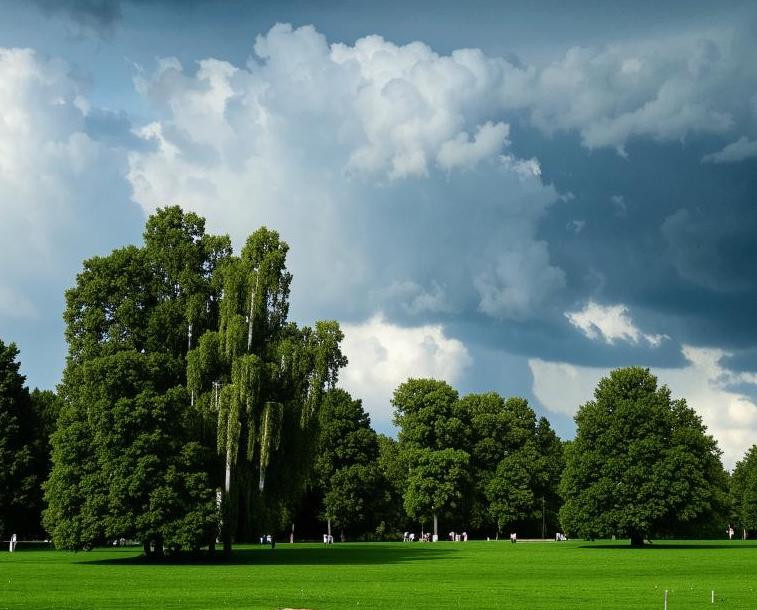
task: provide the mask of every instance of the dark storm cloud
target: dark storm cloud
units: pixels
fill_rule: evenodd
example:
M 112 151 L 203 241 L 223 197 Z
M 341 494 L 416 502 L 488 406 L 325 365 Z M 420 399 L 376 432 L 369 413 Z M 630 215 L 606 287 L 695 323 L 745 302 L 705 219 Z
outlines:
M 32 0 L 45 14 L 53 16 L 61 16 L 66 17 L 86 31 L 105 36 L 111 35 L 116 23 L 122 16 L 122 0 Z

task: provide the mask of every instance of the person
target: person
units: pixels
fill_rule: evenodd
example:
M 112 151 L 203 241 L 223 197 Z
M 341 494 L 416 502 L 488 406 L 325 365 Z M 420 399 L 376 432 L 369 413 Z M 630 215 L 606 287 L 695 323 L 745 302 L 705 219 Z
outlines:
M 409 540 L 409 535 L 407 531 L 406 530 L 403 534 L 403 542 L 408 542 Z
M 730 540 L 732 540 L 733 539 L 734 531 L 733 527 L 729 525 L 728 531 L 729 539 Z
M 415 540 L 415 533 L 410 533 L 410 542 L 414 542 Z
M 455 533 L 456 532 L 453 531 L 449 532 L 449 537 L 450 541 L 454 541 L 454 537 Z
M 14 552 L 16 548 L 17 542 L 17 536 L 15 533 L 11 535 L 9 550 L 10 552 Z
M 511 543 L 513 543 L 513 544 L 517 542 L 517 534 L 515 533 L 511 533 L 510 536 Z
M 467 532 L 464 531 L 462 534 L 462 540 L 463 542 L 467 542 L 468 536 L 467 537 Z

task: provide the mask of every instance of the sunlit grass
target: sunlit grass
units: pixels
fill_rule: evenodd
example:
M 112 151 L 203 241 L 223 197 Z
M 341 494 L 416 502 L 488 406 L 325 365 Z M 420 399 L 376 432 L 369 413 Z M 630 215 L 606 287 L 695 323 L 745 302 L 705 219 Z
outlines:
M 14 554 L 0 552 L 0 608 L 115 608 L 138 607 L 173 608 L 388 608 L 656 608 L 662 608 L 665 589 L 669 590 L 669 609 L 711 607 L 711 590 L 715 591 L 717 607 L 757 608 L 757 543 L 739 541 L 658 543 L 649 548 L 633 549 L 622 543 L 572 541 L 565 543 L 517 543 L 501 542 L 337 544 L 329 548 L 316 544 L 278 544 L 276 548 L 240 546 L 231 562 L 168 562 L 152 565 L 143 560 L 138 549 L 99 549 L 89 552 L 21 551 Z

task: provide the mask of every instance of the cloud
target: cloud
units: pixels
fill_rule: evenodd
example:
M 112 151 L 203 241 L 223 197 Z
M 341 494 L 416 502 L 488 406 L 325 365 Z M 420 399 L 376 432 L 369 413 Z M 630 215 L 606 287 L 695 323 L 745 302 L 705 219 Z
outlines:
M 460 168 L 469 168 L 474 166 L 482 160 L 488 158 L 500 151 L 507 142 L 507 138 L 509 131 L 509 126 L 503 123 L 496 123 L 488 122 L 478 127 L 473 142 L 466 133 L 460 133 L 452 139 L 446 141 L 442 145 L 437 156 L 437 161 L 442 168 L 449 170 Z
M 51 15 L 59 15 L 67 18 L 80 29 L 80 33 L 93 33 L 100 36 L 107 37 L 111 35 L 116 23 L 122 18 L 122 2 L 118 0 L 32 0 L 44 13 Z
M 472 363 L 471 357 L 463 342 L 447 337 L 442 325 L 426 325 L 411 327 L 402 327 L 389 323 L 382 314 L 377 314 L 366 322 L 342 325 L 345 335 L 343 349 L 349 360 L 347 368 L 340 373 L 340 384 L 354 396 L 362 399 L 374 423 L 388 430 L 392 415 L 391 398 L 395 388 L 411 377 L 433 378 L 445 380 L 453 385 L 459 381 L 466 370 Z
M 586 226 L 586 220 L 573 219 L 566 224 L 566 229 L 573 232 L 577 235 L 583 231 Z
M 630 317 L 628 307 L 622 304 L 616 305 L 604 306 L 593 301 L 589 300 L 581 310 L 564 314 L 571 324 L 582 331 L 589 339 L 601 339 L 610 345 L 618 340 L 638 344 L 642 339 L 653 347 L 658 347 L 667 336 L 660 334 L 645 334 L 636 327 Z
M 734 374 L 723 368 L 721 360 L 729 355 L 724 350 L 683 346 L 682 351 L 688 366 L 679 369 L 659 368 L 651 370 L 661 382 L 669 386 L 675 398 L 685 398 L 687 402 L 702 418 L 710 433 L 717 439 L 722 450 L 725 465 L 730 468 L 754 442 L 757 432 L 757 404 L 744 394 L 728 389 L 735 383 L 755 384 L 757 377 L 754 373 Z M 564 363 L 530 359 L 529 364 L 533 377 L 533 392 L 540 402 L 549 410 L 557 413 L 574 414 L 580 405 L 591 399 L 598 380 L 609 373 L 609 369 L 576 366 Z
M 130 208 L 136 217 L 142 214 L 129 202 L 127 184 L 124 178 L 125 156 L 123 152 L 101 143 L 89 135 L 86 118 L 89 105 L 78 82 L 65 62 L 46 58 L 28 49 L 0 49 L 0 219 L 0 258 L 6 262 L 0 284 L 0 333 L 16 341 L 29 361 L 45 366 L 44 381 L 51 386 L 63 365 L 60 344 L 53 346 L 41 338 L 56 337 L 62 343 L 61 313 L 64 289 L 70 285 L 84 258 L 99 253 L 129 239 L 132 217 L 123 208 Z M 61 358 L 53 363 L 51 353 Z
M 548 245 L 535 237 L 537 223 L 557 197 L 556 191 L 542 181 L 537 159 L 521 160 L 509 151 L 509 125 L 497 119 L 502 73 L 499 60 L 490 60 L 479 51 L 460 50 L 443 57 L 418 41 L 401 47 L 374 35 L 359 39 L 354 45 L 330 44 L 312 27 L 276 26 L 255 41 L 255 54 L 244 67 L 208 58 L 198 62 L 195 72 L 185 70 L 176 59 L 163 59 L 152 77 L 137 76 L 137 89 L 154 103 L 162 119 L 142 126 L 136 133 L 152 145 L 151 150 L 134 150 L 128 158 L 133 197 L 147 212 L 166 202 L 176 202 L 205 214 L 214 230 L 230 231 L 238 243 L 260 224 L 277 227 L 292 244 L 291 263 L 295 278 L 293 312 L 308 318 L 322 315 L 362 320 L 379 310 L 413 316 L 450 312 L 482 312 L 505 320 L 534 316 L 565 283 L 561 270 L 550 262 Z
M 743 135 L 741 138 L 727 145 L 721 150 L 715 153 L 707 154 L 701 160 L 706 163 L 713 163 L 718 164 L 739 162 L 757 156 L 757 140 L 753 140 Z
M 529 111 L 534 124 L 547 133 L 572 130 L 578 131 L 585 146 L 589 148 L 613 147 L 623 154 L 625 145 L 631 138 L 647 136 L 663 141 L 677 140 L 694 133 L 724 134 L 731 130 L 737 118 L 747 112 L 745 105 L 722 93 L 723 87 L 733 88 L 742 65 L 741 44 L 734 45 L 732 32 L 714 32 L 705 37 L 674 37 L 611 45 L 597 49 L 573 47 L 559 60 L 542 69 L 529 72 L 518 103 Z

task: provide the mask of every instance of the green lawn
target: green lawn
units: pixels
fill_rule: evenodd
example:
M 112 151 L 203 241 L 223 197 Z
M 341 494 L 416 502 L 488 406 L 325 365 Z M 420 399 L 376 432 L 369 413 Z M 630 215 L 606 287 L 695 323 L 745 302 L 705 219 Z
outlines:
M 659 543 L 645 549 L 632 549 L 623 544 L 605 542 L 519 543 L 500 542 L 337 544 L 329 548 L 314 544 L 278 545 L 274 552 L 265 547 L 241 547 L 231 563 L 180 563 L 146 564 L 136 549 L 100 549 L 84 553 L 41 551 L 0 552 L 0 608 L 141 607 L 172 608 L 387 608 L 663 608 L 664 589 L 669 589 L 669 609 L 711 607 L 710 590 L 715 589 L 717 607 L 757 609 L 757 543 L 740 541 Z

